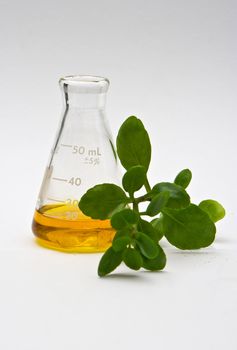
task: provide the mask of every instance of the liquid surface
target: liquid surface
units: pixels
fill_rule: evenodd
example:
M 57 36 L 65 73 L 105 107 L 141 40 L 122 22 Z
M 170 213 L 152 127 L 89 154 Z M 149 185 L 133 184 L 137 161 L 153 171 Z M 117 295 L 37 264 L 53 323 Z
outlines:
M 115 231 L 111 228 L 109 220 L 94 220 L 84 215 L 77 206 L 66 204 L 57 205 L 53 204 L 51 205 L 46 205 L 35 211 L 32 225 L 32 229 L 36 237 L 39 244 L 48 248 L 69 252 L 98 252 L 105 251 L 110 246 L 115 233 Z

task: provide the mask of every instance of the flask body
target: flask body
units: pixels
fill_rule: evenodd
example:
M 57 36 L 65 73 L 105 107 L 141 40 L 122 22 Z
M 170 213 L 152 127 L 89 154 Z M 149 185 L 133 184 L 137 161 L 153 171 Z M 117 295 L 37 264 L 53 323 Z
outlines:
M 78 204 L 83 194 L 90 188 L 100 183 L 119 183 L 119 171 L 117 165 L 117 159 L 105 114 L 105 102 L 106 94 L 109 84 L 107 79 L 98 77 L 86 76 L 63 77 L 60 82 L 63 93 L 65 106 L 60 124 L 41 187 L 32 224 L 32 230 L 40 244 L 47 247 L 68 252 L 93 252 L 106 250 L 111 244 L 114 232 L 110 225 L 109 220 L 94 220 L 86 216 L 80 211 Z

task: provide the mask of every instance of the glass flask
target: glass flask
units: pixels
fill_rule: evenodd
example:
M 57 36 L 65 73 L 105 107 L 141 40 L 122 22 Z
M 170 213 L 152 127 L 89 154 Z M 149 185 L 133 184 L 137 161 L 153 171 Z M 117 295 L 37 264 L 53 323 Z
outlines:
M 68 76 L 60 79 L 59 83 L 63 93 L 64 109 L 59 128 L 42 183 L 33 219 L 32 228 L 33 232 L 37 238 L 38 243 L 49 248 L 70 252 L 93 252 L 106 250 L 111 244 L 114 232 L 110 225 L 109 220 L 94 220 L 84 215 L 79 209 L 78 204 L 82 195 L 90 188 L 99 183 L 119 183 L 119 173 L 116 154 L 105 115 L 105 108 L 106 94 L 110 83 L 106 78 L 93 76 Z

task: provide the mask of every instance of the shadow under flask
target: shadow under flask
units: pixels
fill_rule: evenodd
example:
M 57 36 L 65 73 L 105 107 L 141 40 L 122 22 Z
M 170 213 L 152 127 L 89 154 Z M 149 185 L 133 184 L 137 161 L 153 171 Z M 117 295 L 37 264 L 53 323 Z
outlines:
M 61 122 L 45 173 L 41 187 L 32 225 L 33 232 L 37 238 L 38 243 L 49 248 L 70 252 L 89 252 L 104 251 L 110 246 L 115 232 L 111 227 L 109 220 L 94 220 L 84 215 L 80 210 L 78 206 L 81 197 L 89 188 L 101 183 L 112 183 L 119 184 L 119 173 L 116 154 L 105 117 L 105 103 L 109 82 L 106 78 L 91 76 L 69 76 L 60 79 L 59 83 L 63 93 L 65 106 Z

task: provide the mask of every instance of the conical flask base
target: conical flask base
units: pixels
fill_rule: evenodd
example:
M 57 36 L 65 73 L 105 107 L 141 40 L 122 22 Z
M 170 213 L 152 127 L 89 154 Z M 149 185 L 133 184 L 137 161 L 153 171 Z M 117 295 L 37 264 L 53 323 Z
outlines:
M 44 247 L 66 252 L 103 252 L 110 246 L 115 233 L 115 231 L 111 228 L 109 220 L 94 220 L 83 215 L 78 208 L 76 214 L 74 206 L 66 204 L 57 205 L 46 205 L 35 211 L 32 225 L 32 229 L 37 239 L 37 243 Z

